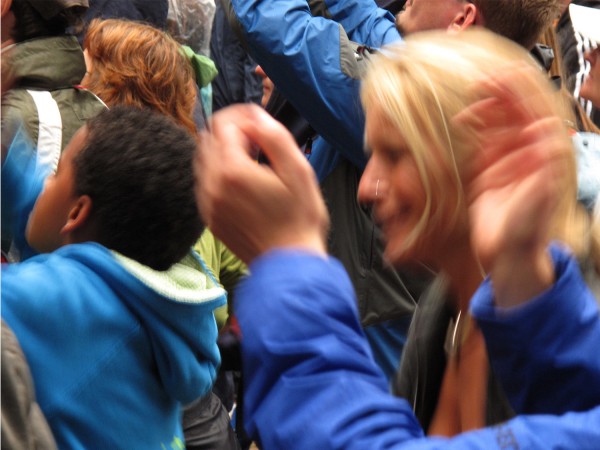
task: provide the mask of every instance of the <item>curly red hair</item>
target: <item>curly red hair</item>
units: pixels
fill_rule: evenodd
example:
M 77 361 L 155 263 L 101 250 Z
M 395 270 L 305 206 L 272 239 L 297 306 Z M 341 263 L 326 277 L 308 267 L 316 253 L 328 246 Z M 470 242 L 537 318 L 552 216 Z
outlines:
M 179 123 L 193 133 L 197 132 L 193 116 L 196 95 L 195 78 L 190 64 L 180 51 L 179 44 L 168 34 L 151 26 L 136 22 L 116 19 L 100 20 L 96 19 L 91 22 L 84 40 L 84 46 L 91 61 L 93 69 L 88 75 L 86 86 L 109 106 L 123 104 L 156 110 L 175 119 Z

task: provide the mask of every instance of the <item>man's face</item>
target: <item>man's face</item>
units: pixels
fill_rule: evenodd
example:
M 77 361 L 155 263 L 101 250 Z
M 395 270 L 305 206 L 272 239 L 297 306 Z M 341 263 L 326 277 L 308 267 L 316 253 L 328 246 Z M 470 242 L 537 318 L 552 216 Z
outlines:
M 452 23 L 454 18 L 460 11 L 465 0 L 407 0 L 403 10 L 396 16 L 396 27 L 403 36 L 420 31 L 443 29 L 447 29 Z
M 73 161 L 84 146 L 87 133 L 85 126 L 76 133 L 63 152 L 55 174 L 50 175 L 45 182 L 44 188 L 37 200 L 27 223 L 26 236 L 29 245 L 39 252 L 44 253 L 53 251 L 66 244 L 62 230 L 68 219 L 69 213 L 77 199 L 74 187 L 74 173 Z

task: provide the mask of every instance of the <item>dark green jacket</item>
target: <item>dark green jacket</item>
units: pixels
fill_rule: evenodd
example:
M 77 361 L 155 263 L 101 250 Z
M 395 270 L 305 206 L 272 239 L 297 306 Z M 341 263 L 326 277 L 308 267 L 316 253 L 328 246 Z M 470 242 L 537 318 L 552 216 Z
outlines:
M 2 99 L 2 149 L 8 149 L 18 125 L 23 123 L 34 144 L 38 146 L 38 155 L 55 168 L 61 151 L 65 148 L 75 132 L 90 118 L 97 114 L 106 107 L 95 95 L 85 89 L 77 88 L 85 73 L 85 65 L 82 49 L 72 35 L 29 40 L 15 45 L 9 57 L 14 81 L 13 89 L 6 93 Z M 55 147 L 61 149 L 56 155 Z M 40 128 L 40 116 L 42 120 L 42 128 Z

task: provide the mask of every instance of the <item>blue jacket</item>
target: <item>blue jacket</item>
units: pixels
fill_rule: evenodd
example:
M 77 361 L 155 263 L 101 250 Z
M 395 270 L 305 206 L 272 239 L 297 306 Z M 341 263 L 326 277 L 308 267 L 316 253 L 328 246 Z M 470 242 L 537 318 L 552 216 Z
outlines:
M 493 367 L 504 386 L 512 405 L 519 414 L 539 414 L 518 417 L 499 426 L 464 434 L 452 439 L 426 438 L 406 400 L 390 396 L 385 378 L 374 363 L 359 322 L 353 290 L 345 271 L 337 261 L 294 251 L 273 251 L 256 260 L 250 267 L 251 275 L 236 291 L 236 313 L 244 336 L 245 414 L 248 433 L 260 441 L 263 449 L 432 449 L 436 448 L 485 449 L 528 448 L 541 449 L 597 449 L 600 439 L 600 365 L 597 349 L 600 338 L 600 318 L 596 302 L 582 280 L 577 266 L 563 250 L 555 248 L 553 252 L 558 280 L 553 287 L 540 296 L 517 308 L 503 310 L 493 307 L 493 294 L 489 282 L 484 283 L 472 299 L 471 309 L 484 334 Z
M 312 15 L 306 0 L 231 0 L 234 11 L 244 30 L 253 57 L 269 76 L 277 87 L 326 142 L 322 140 L 315 142 L 310 160 L 320 180 L 324 179 L 336 165 L 340 157 L 344 157 L 361 170 L 367 165 L 363 145 L 364 116 L 359 99 L 360 80 L 367 54 L 358 50 L 358 44 L 376 48 L 399 40 L 400 36 L 394 25 L 394 17 L 388 12 L 377 7 L 373 0 L 327 0 L 323 2 L 327 14 L 332 20 Z
M 2 265 L 2 317 L 15 333 L 29 362 L 39 404 L 47 419 L 59 447 L 65 449 L 141 449 L 182 448 L 183 438 L 181 427 L 180 406 L 206 393 L 212 385 L 220 360 L 216 342 L 217 328 L 212 309 L 225 304 L 224 291 L 208 276 L 201 277 L 202 263 L 193 255 L 165 272 L 157 272 L 94 243 L 68 245 L 50 254 L 36 256 L 23 263 Z

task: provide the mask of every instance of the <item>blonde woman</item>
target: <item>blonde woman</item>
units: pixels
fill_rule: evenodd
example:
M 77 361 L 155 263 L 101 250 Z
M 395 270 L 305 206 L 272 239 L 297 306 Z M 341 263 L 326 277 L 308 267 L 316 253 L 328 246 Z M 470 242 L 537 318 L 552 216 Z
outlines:
M 518 417 L 499 427 L 486 428 L 448 440 L 438 438 L 422 439 L 423 430 L 405 400 L 391 397 L 382 374 L 377 370 L 360 327 L 351 285 L 339 264 L 326 255 L 324 239 L 328 219 L 312 173 L 290 137 L 257 108 L 239 107 L 216 114 L 212 121 L 211 133 L 204 136 L 197 173 L 205 182 L 196 195 L 210 229 L 250 265 L 251 276 L 238 291 L 236 311 L 244 338 L 243 357 L 246 380 L 246 430 L 261 441 L 261 448 L 307 449 L 446 448 L 593 448 L 599 440 L 597 424 L 600 413 L 600 366 L 596 350 L 600 337 L 598 305 L 582 280 L 575 261 L 562 244 L 550 246 L 551 239 L 561 238 L 576 251 L 586 245 L 575 201 L 573 149 L 547 80 L 521 49 L 482 30 L 455 36 L 433 33 L 409 38 L 405 46 L 383 51 L 364 80 L 362 96 L 366 114 L 365 139 L 372 155 L 360 183 L 359 200 L 371 204 L 386 237 L 386 255 L 391 264 L 425 263 L 446 276 L 444 296 L 434 298 L 449 311 L 441 320 L 421 324 L 441 334 L 440 345 L 447 344 L 446 361 L 425 388 L 430 389 L 430 420 L 424 431 L 437 435 L 452 435 L 488 424 L 488 411 L 503 413 L 487 390 L 492 370 L 499 378 L 510 405 L 519 413 L 544 413 L 548 416 Z M 251 162 L 256 145 L 265 152 L 271 163 L 267 168 Z M 554 417 L 549 415 L 586 410 L 590 412 Z
M 362 95 L 367 117 L 366 140 L 372 151 L 372 157 L 363 177 L 359 197 L 363 202 L 371 203 L 387 237 L 386 257 L 394 264 L 420 260 L 440 274 L 437 281 L 418 304 L 395 385 L 395 393 L 410 400 L 423 427 L 429 434 L 449 436 L 506 420 L 514 413 L 488 362 L 483 334 L 469 312 L 470 300 L 489 270 L 476 243 L 483 236 L 497 239 L 499 245 L 505 241 L 506 226 L 527 226 L 537 192 L 531 190 L 521 197 L 497 195 L 497 205 L 491 205 L 477 221 L 473 220 L 475 188 L 480 173 L 500 149 L 526 144 L 539 133 L 547 133 L 547 157 L 560 158 L 560 175 L 549 176 L 546 182 L 561 193 L 555 197 L 556 209 L 547 215 L 544 227 L 537 229 L 537 242 L 513 249 L 523 264 L 540 265 L 549 238 L 561 239 L 580 255 L 588 250 L 590 230 L 585 214 L 577 204 L 574 151 L 552 154 L 556 147 L 570 149 L 566 126 L 560 118 L 560 106 L 554 104 L 554 95 L 544 75 L 532 66 L 521 49 L 486 33 L 474 33 L 469 37 L 444 46 L 447 37 L 427 35 L 416 37 L 404 48 L 391 49 L 364 81 Z M 473 103 L 498 89 L 493 80 L 504 80 L 518 107 L 512 106 L 505 100 L 485 100 L 481 107 L 464 116 L 464 111 Z M 529 171 L 536 155 L 513 153 L 505 163 L 515 176 L 522 176 Z M 546 111 L 553 117 L 528 129 L 518 115 Z M 515 209 L 523 208 L 517 223 L 507 224 L 497 211 L 515 202 Z M 513 282 L 516 295 L 527 279 Z M 527 270 L 521 269 L 522 277 L 533 277 Z M 487 80 L 476 90 L 477 80 Z

